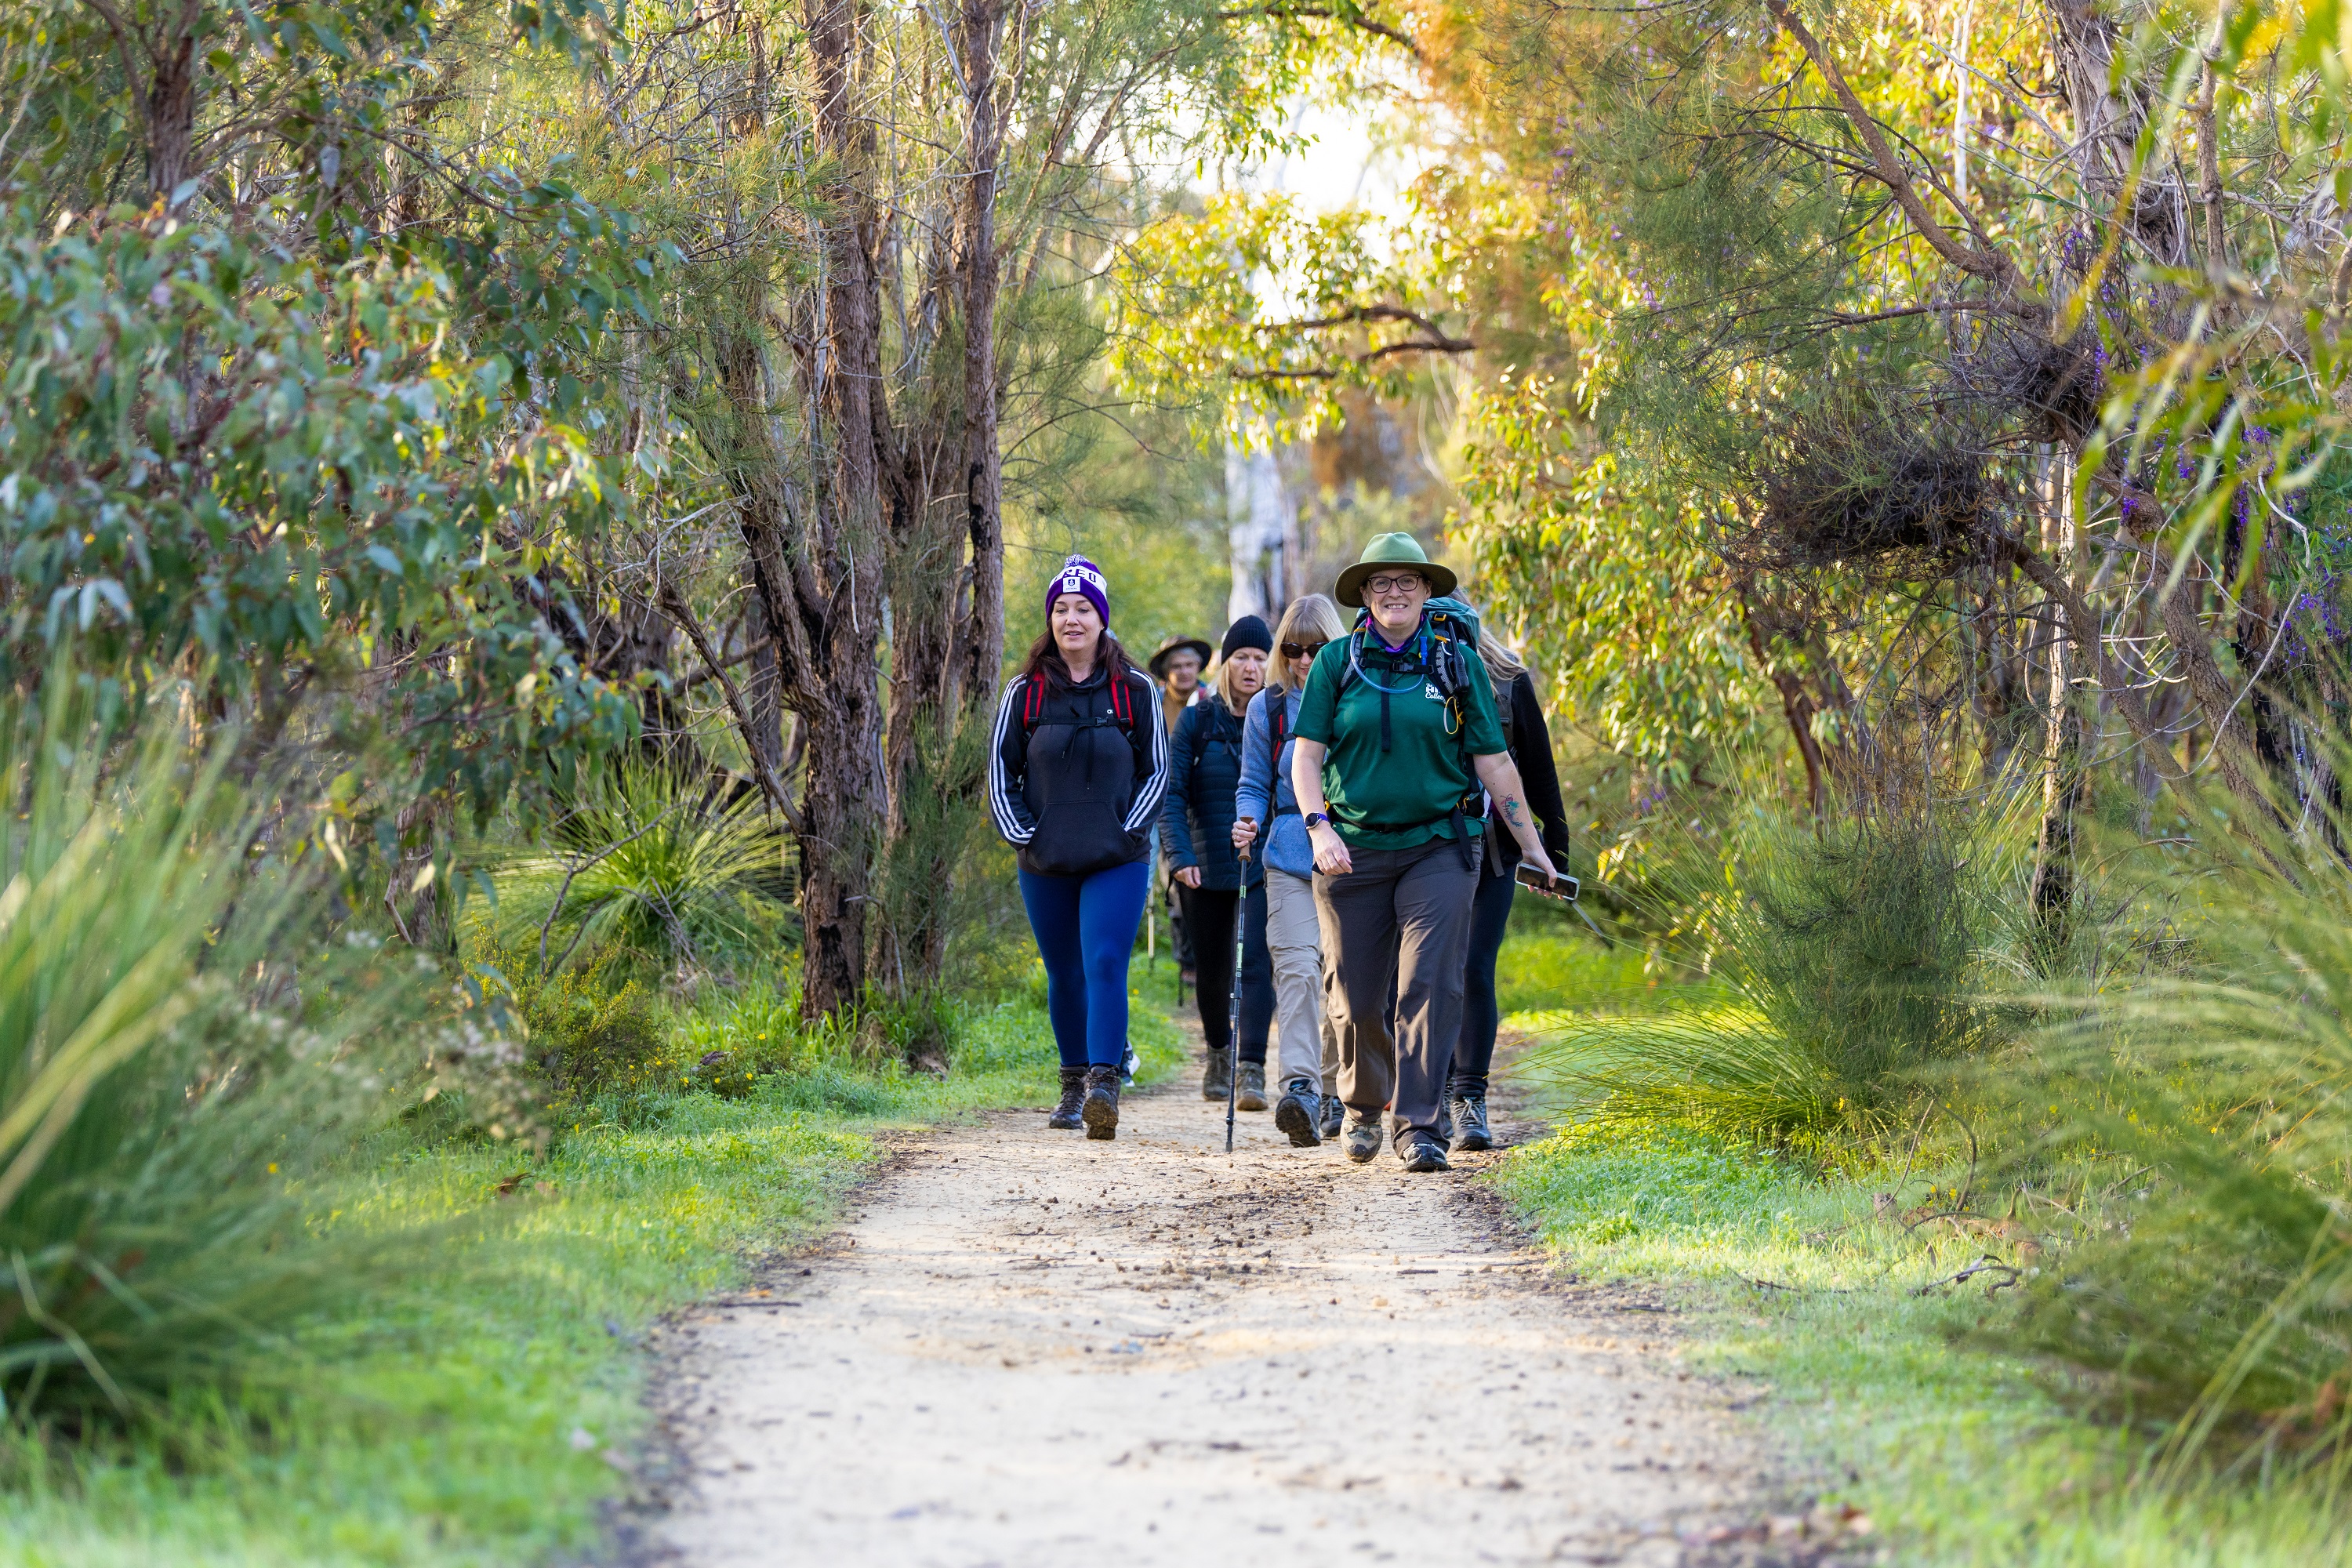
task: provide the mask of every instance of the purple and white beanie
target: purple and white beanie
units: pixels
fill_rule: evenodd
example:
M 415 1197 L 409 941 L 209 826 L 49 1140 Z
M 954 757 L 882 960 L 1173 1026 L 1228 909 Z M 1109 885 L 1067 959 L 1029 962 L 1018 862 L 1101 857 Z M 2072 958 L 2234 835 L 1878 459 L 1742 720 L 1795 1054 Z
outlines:
M 1107 580 L 1098 567 L 1083 556 L 1073 554 L 1066 558 L 1056 574 L 1049 583 L 1045 598 L 1045 609 L 1049 618 L 1055 600 L 1063 595 L 1075 593 L 1083 595 L 1093 605 L 1108 630 L 1109 619 Z

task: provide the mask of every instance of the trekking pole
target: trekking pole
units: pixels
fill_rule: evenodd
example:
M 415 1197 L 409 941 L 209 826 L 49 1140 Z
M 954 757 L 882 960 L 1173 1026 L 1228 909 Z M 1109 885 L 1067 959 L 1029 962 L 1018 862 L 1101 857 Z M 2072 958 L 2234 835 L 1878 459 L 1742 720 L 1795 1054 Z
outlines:
M 1234 1148 L 1239 1065 L 1240 992 L 1242 969 L 1245 950 L 1246 864 L 1251 857 L 1246 847 L 1238 853 L 1244 870 L 1236 905 L 1236 952 L 1229 1004 L 1228 1102 L 1225 1128 L 1225 1151 L 1230 1157 Z

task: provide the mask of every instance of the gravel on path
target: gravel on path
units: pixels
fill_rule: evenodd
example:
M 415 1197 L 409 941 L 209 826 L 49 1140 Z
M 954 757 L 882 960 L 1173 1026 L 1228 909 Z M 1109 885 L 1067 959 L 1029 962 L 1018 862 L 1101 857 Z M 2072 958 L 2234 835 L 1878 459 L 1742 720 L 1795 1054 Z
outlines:
M 649 1560 L 699 1568 L 830 1563 L 901 1568 L 1219 1563 L 1244 1552 L 1297 1563 L 1679 1563 L 1704 1524 L 1753 1502 L 1755 1468 L 1719 1391 L 1679 1368 L 1668 1315 L 1641 1289 L 1591 1290 L 1559 1278 L 1475 1173 L 1499 1156 L 1468 1156 L 1443 1175 L 1405 1174 L 1391 1154 L 1353 1166 L 1336 1145 L 1294 1150 L 1264 1112 L 1243 1114 L 1234 1155 L 1223 1153 L 1223 1111 L 1187 1084 L 1128 1098 L 1115 1142 L 1048 1131 L 1034 1110 L 910 1136 L 830 1241 L 673 1323 L 656 1402 L 683 1470 L 649 1541 Z

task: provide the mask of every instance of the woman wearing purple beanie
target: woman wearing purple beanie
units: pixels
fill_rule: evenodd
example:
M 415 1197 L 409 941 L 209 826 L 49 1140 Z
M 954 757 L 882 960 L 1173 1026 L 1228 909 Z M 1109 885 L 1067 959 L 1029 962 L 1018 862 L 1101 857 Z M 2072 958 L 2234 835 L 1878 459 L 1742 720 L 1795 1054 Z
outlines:
M 1048 979 L 1048 1011 L 1061 1059 L 1061 1098 L 1048 1126 L 1086 1129 L 1090 1139 L 1115 1138 L 1128 1025 L 1128 960 L 1150 889 L 1152 833 L 1169 779 L 1168 742 L 1153 686 L 1109 632 L 1107 582 L 1095 563 L 1073 554 L 1047 585 L 1046 626 L 1000 701 L 991 756 L 988 796 L 998 830 L 1017 849 L 1021 891 Z

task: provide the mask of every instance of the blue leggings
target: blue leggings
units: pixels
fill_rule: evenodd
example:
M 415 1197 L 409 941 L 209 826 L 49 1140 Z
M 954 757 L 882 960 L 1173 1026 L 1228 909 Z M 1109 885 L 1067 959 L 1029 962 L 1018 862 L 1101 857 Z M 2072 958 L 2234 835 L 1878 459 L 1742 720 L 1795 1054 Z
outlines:
M 1151 883 L 1151 862 L 1147 858 L 1080 877 L 1038 875 L 1023 868 L 1018 874 L 1022 895 L 1047 975 L 1049 1014 L 1062 1066 L 1118 1066 L 1126 1058 L 1129 1002 L 1129 961 Z

